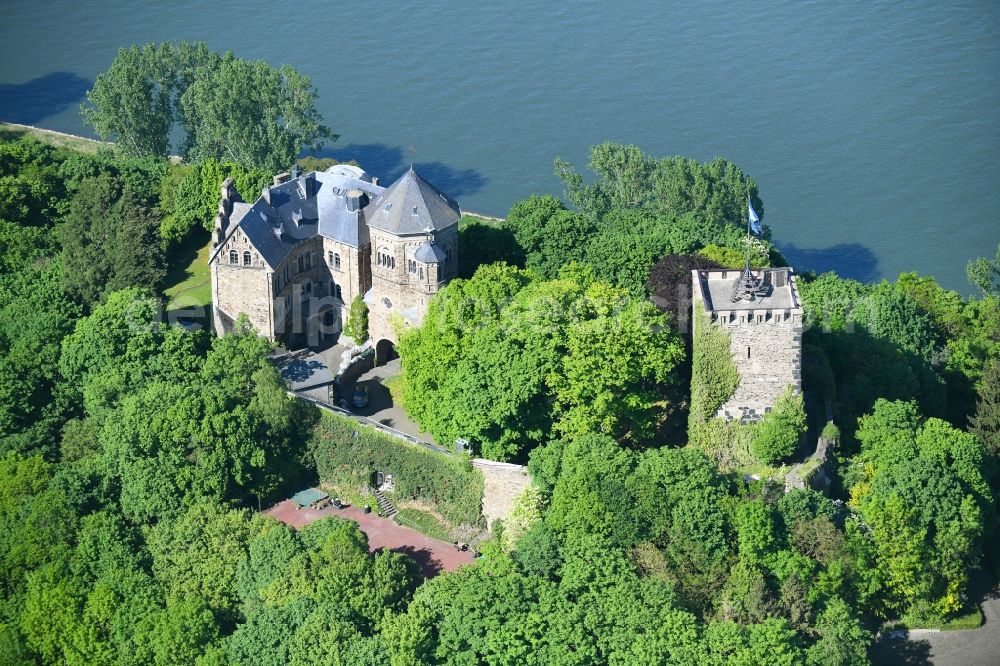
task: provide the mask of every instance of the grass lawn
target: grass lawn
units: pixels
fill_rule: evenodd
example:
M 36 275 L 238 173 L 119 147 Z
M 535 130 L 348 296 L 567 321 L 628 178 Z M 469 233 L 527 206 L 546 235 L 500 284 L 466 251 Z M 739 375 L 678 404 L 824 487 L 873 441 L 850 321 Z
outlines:
M 84 153 L 93 154 L 103 145 L 109 145 L 100 141 L 14 123 L 0 123 L 0 135 L 14 139 L 27 135 L 37 139 L 42 142 L 58 148 L 64 148 Z
M 167 310 L 185 307 L 208 306 L 211 302 L 211 286 L 208 259 L 210 250 L 211 236 L 208 231 L 199 231 L 191 236 L 188 241 L 173 251 L 168 259 L 168 272 L 165 284 L 164 294 L 167 300 Z
M 389 391 L 393 404 L 405 409 L 402 402 L 402 394 L 404 382 L 404 376 L 401 374 L 384 379 L 382 383 L 385 388 Z
M 945 631 L 952 630 L 965 630 L 979 628 L 983 623 L 983 616 L 981 611 L 978 607 L 968 612 L 951 619 L 941 624 L 940 628 Z
M 451 531 L 449 527 L 443 523 L 435 516 L 430 513 L 410 507 L 400 509 L 397 519 L 400 524 L 413 528 L 430 537 L 442 541 L 451 542 Z
M 459 227 L 461 228 L 476 223 L 491 226 L 502 227 L 506 221 L 499 218 L 483 216 L 468 213 L 464 213 L 459 222 Z
M 966 610 L 960 615 L 944 621 L 916 621 L 912 622 L 902 621 L 895 621 L 884 623 L 881 631 L 886 632 L 896 629 L 956 631 L 976 629 L 982 626 L 984 619 L 980 608 L 976 606 L 970 610 Z

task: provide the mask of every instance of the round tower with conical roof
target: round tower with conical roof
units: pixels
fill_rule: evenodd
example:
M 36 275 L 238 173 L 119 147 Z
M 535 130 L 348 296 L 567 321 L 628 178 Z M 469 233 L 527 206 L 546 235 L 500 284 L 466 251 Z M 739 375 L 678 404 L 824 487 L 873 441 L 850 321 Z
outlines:
M 458 222 L 462 213 L 458 204 L 419 175 L 412 167 L 368 206 L 366 217 L 371 239 L 372 287 L 365 297 L 369 310 L 369 331 L 379 361 L 384 361 L 392 354 L 402 328 L 421 324 L 429 299 L 458 273 Z

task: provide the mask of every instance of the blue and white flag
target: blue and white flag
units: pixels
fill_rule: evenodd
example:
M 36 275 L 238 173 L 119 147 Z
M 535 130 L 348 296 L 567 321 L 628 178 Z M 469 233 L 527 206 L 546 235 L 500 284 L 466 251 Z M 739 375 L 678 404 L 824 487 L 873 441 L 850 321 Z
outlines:
M 761 232 L 761 228 L 760 219 L 757 213 L 754 209 L 751 202 L 748 197 L 748 220 L 752 232 L 759 235 Z

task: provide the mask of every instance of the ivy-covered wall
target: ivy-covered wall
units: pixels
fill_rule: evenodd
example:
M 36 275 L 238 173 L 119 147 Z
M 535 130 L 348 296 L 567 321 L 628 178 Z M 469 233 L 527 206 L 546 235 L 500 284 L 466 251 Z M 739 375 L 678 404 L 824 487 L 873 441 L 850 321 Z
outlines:
M 484 483 L 482 474 L 466 458 L 437 453 L 403 441 L 347 418 L 324 412 L 314 432 L 311 446 L 321 481 L 350 488 L 367 486 L 376 470 L 393 474 L 395 483 L 395 497 L 401 501 L 414 500 L 431 506 L 454 525 L 483 525 L 481 510 Z
M 713 417 L 717 411 L 733 394 L 739 383 L 739 373 L 732 359 L 730 335 L 724 328 L 713 325 L 709 315 L 696 306 L 693 319 L 691 403 L 691 420 L 703 422 Z

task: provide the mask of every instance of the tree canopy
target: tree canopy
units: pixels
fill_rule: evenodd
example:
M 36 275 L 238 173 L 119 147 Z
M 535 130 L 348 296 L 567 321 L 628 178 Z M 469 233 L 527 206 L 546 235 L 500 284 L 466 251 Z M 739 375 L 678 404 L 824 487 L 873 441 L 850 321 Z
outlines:
M 186 137 L 179 147 L 182 156 L 196 160 L 211 158 L 223 162 L 233 162 L 249 169 L 260 169 L 274 173 L 289 167 L 303 149 L 316 150 L 324 139 L 336 140 L 336 135 L 323 125 L 315 108 L 316 92 L 308 78 L 286 64 L 278 68 L 264 62 L 238 59 L 230 52 L 220 54 L 210 51 L 204 43 L 150 44 L 120 49 L 109 69 L 98 76 L 82 108 L 84 120 L 125 155 L 166 157 L 170 146 L 170 133 L 176 123 L 182 126 Z

